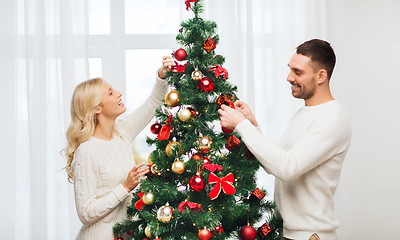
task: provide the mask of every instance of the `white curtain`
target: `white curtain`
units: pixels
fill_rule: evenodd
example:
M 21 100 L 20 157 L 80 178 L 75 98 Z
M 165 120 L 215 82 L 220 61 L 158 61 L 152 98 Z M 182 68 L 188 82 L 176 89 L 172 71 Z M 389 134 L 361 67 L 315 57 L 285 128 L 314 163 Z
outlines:
M 295 99 L 291 96 L 290 87 L 286 80 L 288 69 L 287 65 L 297 46 L 304 41 L 314 38 L 326 39 L 326 17 L 325 0 L 208 0 L 206 10 L 209 19 L 216 21 L 220 38 L 220 44 L 217 50 L 226 57 L 225 67 L 231 75 L 230 79 L 238 88 L 239 97 L 250 105 L 264 131 L 264 135 L 275 143 L 284 131 L 291 116 L 299 107 L 303 105 L 303 101 Z M 268 190 L 270 200 L 273 196 L 274 178 L 267 174 L 264 170 L 260 170 L 258 176 L 258 184 Z
M 59 153 L 65 143 L 65 123 L 69 123 L 68 108 L 74 85 L 87 78 L 85 35 L 86 37 L 86 18 L 85 1 L 75 0 L 68 1 L 60 0 L 18 0 L 14 1 L 0 1 L 1 17 L 1 85 L 3 92 L 1 96 L 1 152 L 2 166 L 1 183 L 3 192 L 1 202 L 2 210 L 0 226 L 3 239 L 73 239 L 69 229 L 74 228 L 70 222 L 70 215 L 74 206 L 70 199 L 72 187 L 67 183 L 65 172 L 61 170 L 66 162 Z

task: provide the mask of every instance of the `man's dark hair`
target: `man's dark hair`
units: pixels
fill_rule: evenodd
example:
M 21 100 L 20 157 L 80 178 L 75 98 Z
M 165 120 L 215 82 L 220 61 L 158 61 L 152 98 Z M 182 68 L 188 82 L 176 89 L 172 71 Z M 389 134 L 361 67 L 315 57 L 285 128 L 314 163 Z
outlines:
M 314 70 L 325 69 L 327 72 L 328 81 L 330 79 L 336 62 L 336 57 L 334 52 L 330 44 L 323 40 L 317 39 L 313 39 L 303 43 L 297 47 L 296 53 L 306 56 L 310 58 L 312 62 L 316 64 L 316 67 L 320 68 Z

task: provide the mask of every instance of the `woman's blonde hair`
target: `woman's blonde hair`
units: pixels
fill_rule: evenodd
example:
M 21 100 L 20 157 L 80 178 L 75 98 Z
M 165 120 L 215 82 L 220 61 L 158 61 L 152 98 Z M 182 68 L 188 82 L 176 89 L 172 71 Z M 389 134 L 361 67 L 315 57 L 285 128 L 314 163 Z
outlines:
M 71 107 L 71 123 L 66 132 L 67 142 L 67 146 L 62 150 L 63 154 L 67 159 L 67 165 L 65 169 L 68 175 L 68 181 L 72 183 L 73 181 L 73 174 L 71 170 L 71 166 L 76 149 L 80 146 L 80 144 L 86 141 L 93 135 L 97 121 L 96 116 L 97 106 L 99 106 L 102 100 L 103 84 L 103 80 L 100 78 L 94 78 L 81 83 L 77 85 L 72 96 Z

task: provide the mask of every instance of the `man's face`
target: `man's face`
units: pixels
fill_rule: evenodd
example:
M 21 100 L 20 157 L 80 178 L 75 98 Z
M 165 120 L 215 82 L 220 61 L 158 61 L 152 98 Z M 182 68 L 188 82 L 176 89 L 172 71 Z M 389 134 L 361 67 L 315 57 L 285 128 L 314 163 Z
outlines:
M 289 73 L 286 80 L 291 84 L 292 95 L 296 98 L 304 99 L 305 100 L 309 99 L 314 96 L 316 90 L 317 84 L 317 72 L 314 72 L 310 58 L 306 56 L 299 54 L 294 54 L 290 61 L 288 65 L 290 69 Z

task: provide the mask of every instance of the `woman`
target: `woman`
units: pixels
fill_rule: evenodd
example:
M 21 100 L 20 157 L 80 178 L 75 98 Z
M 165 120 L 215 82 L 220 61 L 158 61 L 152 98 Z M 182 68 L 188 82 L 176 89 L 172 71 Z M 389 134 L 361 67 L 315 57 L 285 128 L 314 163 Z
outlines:
M 131 148 L 131 144 L 134 139 L 154 116 L 155 109 L 160 106 L 166 91 L 166 81 L 164 80 L 166 72 L 173 63 L 170 57 L 163 57 L 163 66 L 159 69 L 156 83 L 150 96 L 137 110 L 123 119 L 116 121 L 117 117 L 127 110 L 121 100 L 122 94 L 100 78 L 92 79 L 79 84 L 74 91 L 71 104 L 71 123 L 66 133 L 68 142 L 67 146 L 63 150 L 68 160 L 66 168 L 68 175 L 68 180 L 74 184 L 76 206 L 79 218 L 83 224 L 76 240 L 110 240 L 114 239 L 112 228 L 115 223 L 127 218 L 127 207 L 131 202 L 131 192 L 139 183 L 140 178 L 150 171 L 143 163 L 135 166 Z

